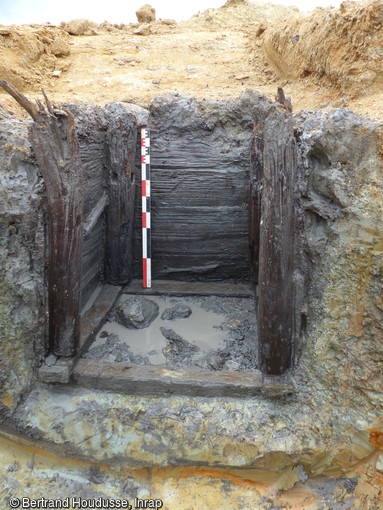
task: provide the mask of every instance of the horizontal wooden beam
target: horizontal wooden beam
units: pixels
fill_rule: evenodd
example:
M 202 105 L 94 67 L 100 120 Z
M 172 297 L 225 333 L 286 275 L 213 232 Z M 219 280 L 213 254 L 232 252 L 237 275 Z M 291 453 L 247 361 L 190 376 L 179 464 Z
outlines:
M 249 372 L 239 371 L 224 371 L 180 370 L 162 366 L 138 365 L 110 362 L 98 359 L 81 359 L 77 364 L 73 372 L 72 379 L 78 385 L 86 388 L 107 391 L 115 391 L 121 393 L 151 395 L 163 395 L 180 394 L 189 396 L 228 397 L 246 397 L 259 396 L 276 397 L 285 395 L 293 391 L 293 386 L 290 377 L 275 377 L 271 380 L 266 381 L 260 371 Z
M 254 289 L 249 284 L 237 283 L 215 282 L 190 282 L 171 280 L 152 280 L 152 287 L 149 289 L 143 289 L 141 280 L 132 280 L 124 289 L 124 293 L 128 294 L 179 296 L 211 296 L 249 298 L 254 297 Z

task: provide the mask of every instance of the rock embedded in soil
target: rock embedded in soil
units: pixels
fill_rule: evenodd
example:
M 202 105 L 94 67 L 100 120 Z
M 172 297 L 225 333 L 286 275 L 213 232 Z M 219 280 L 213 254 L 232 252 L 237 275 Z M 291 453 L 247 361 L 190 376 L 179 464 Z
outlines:
M 61 25 L 70 35 L 76 36 L 91 35 L 95 35 L 95 30 L 97 26 L 95 23 L 86 19 L 75 19 Z
M 134 31 L 135 36 L 136 35 L 140 35 L 145 36 L 150 34 L 151 32 L 150 25 L 148 24 L 144 24 L 142 25 Z
M 209 351 L 206 355 L 199 359 L 195 361 L 195 365 L 200 368 L 207 370 L 211 370 L 218 371 L 223 369 L 226 361 L 226 354 L 222 351 L 219 352 Z
M 123 363 L 144 364 L 145 362 L 144 358 L 140 355 L 136 355 L 130 350 L 130 346 L 121 341 L 120 337 L 116 334 L 112 333 L 108 337 L 105 343 L 92 348 L 83 355 L 83 358 L 90 359 L 101 359 L 105 361 L 112 362 Z
M 226 370 L 237 371 L 240 369 L 240 363 L 236 361 L 232 360 L 227 360 L 225 364 L 225 368 Z
M 162 25 L 166 25 L 171 26 L 178 24 L 177 23 L 175 19 L 161 19 L 157 21 L 159 22 L 158 23 Z
M 56 364 L 57 360 L 57 356 L 56 356 L 52 353 L 50 354 L 49 354 L 45 360 L 46 365 L 49 366 L 54 366 Z
M 179 304 L 175 306 L 174 307 L 165 309 L 161 317 L 162 320 L 172 320 L 170 321 L 186 318 L 190 316 L 192 312 L 191 308 L 188 306 L 183 304 Z
M 171 329 L 168 329 L 161 327 L 160 330 L 163 336 L 169 341 L 166 347 L 162 351 L 164 355 L 170 363 L 178 364 L 185 363 L 185 361 L 193 355 L 200 351 L 199 347 L 185 340 Z
M 116 317 L 117 322 L 130 329 L 142 329 L 147 327 L 155 320 L 159 313 L 159 308 L 158 304 L 146 298 L 132 296 L 134 297 L 125 297 L 120 301 Z
M 57 57 L 64 57 L 69 55 L 70 53 L 70 46 L 66 40 L 65 41 L 63 37 L 58 36 L 57 35 L 51 44 L 50 44 L 49 48 L 52 53 Z
M 156 21 L 156 12 L 154 8 L 148 4 L 145 4 L 145 5 L 138 9 L 136 12 L 137 19 L 139 23 L 148 23 Z

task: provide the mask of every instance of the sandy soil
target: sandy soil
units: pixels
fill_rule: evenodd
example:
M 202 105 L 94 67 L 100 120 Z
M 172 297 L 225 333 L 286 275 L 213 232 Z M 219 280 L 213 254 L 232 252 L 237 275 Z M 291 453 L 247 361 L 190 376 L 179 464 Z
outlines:
M 273 99 L 278 85 L 283 86 L 286 95 L 291 97 L 294 110 L 345 107 L 365 116 L 383 119 L 382 59 L 383 5 L 376 0 L 364 0 L 360 3 L 345 2 L 340 9 L 320 9 L 305 15 L 294 8 L 286 8 L 252 0 L 230 0 L 220 9 L 210 9 L 182 23 L 176 24 L 168 20 L 160 20 L 150 24 L 115 25 L 86 23 L 80 27 L 69 23 L 60 27 L 35 25 L 18 27 L 0 27 L 0 77 L 13 83 L 29 97 L 41 98 L 40 90 L 43 86 L 50 98 L 57 102 L 83 102 L 101 104 L 113 101 L 133 102 L 146 107 L 154 96 L 169 92 L 188 93 L 200 98 L 206 97 L 223 98 L 237 96 L 246 88 L 256 89 Z M 14 102 L 1 92 L 0 103 L 14 110 Z M 292 41 L 293 34 L 301 36 L 298 41 Z M 74 31 L 85 35 L 69 35 Z

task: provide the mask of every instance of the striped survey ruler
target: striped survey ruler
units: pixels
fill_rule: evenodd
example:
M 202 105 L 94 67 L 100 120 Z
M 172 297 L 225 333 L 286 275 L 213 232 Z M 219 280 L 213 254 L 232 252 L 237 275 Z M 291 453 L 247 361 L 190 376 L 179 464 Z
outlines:
M 144 127 L 141 131 L 141 163 L 142 185 L 142 246 L 143 268 L 143 288 L 151 288 L 151 229 L 150 182 L 150 130 Z

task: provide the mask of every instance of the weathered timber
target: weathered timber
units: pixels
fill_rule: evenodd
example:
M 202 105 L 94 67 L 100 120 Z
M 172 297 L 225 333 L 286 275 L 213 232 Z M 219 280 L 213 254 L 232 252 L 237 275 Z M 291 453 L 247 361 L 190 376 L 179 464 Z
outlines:
M 250 182 L 249 205 L 249 269 L 250 281 L 258 284 L 259 258 L 259 239 L 260 233 L 261 207 L 262 180 L 263 168 L 263 154 L 264 144 L 262 127 L 258 124 L 255 124 L 251 150 L 250 167 Z
M 48 383 L 68 383 L 75 367 L 82 355 L 89 347 L 94 340 L 95 336 L 105 322 L 105 317 L 113 307 L 121 290 L 121 287 L 112 285 L 104 285 L 99 294 L 88 310 L 85 311 L 81 321 L 81 328 L 80 345 L 76 355 L 70 358 L 59 358 L 55 364 L 49 364 L 46 362 L 40 367 L 38 377 L 41 382 Z
M 231 297 L 250 298 L 254 296 L 253 291 L 247 283 L 215 282 L 189 282 L 169 280 L 153 280 L 151 288 L 142 288 L 142 280 L 132 280 L 123 290 L 123 294 L 129 294 L 179 296 L 210 296 Z
M 104 268 L 105 232 L 105 220 L 104 216 L 101 216 L 95 226 L 89 234 L 84 236 L 83 241 L 82 266 L 81 297 L 81 314 L 83 313 L 84 307 L 86 307 L 89 300 L 98 287 L 103 280 Z
M 126 112 L 122 104 L 109 105 L 110 120 L 106 138 L 106 164 L 109 171 L 109 205 L 106 211 L 106 218 L 107 228 L 105 256 L 105 278 L 108 283 L 117 284 L 124 284 L 130 281 L 132 276 L 133 231 L 135 200 L 135 155 L 137 135 L 136 119 L 127 107 Z
M 0 86 L 7 92 L 28 112 L 34 121 L 39 116 L 39 109 L 34 106 L 25 96 L 18 91 L 15 87 L 4 80 L 0 80 Z
M 262 394 L 266 397 L 279 397 L 293 393 L 295 389 L 293 380 L 290 370 L 281 375 L 263 375 Z
M 261 394 L 263 378 L 259 371 L 249 372 L 240 372 L 220 371 L 216 372 L 199 370 L 177 370 L 161 366 L 135 365 L 111 362 L 95 359 L 80 359 L 73 371 L 73 378 L 77 385 L 93 389 L 99 389 L 131 394 L 144 394 L 151 395 L 178 394 L 194 396 L 253 396 Z
M 91 232 L 95 226 L 101 215 L 104 211 L 109 202 L 109 198 L 106 190 L 86 219 L 84 223 L 83 229 L 85 235 Z
M 270 107 L 269 103 L 256 93 L 248 92 L 235 100 L 217 101 L 209 99 L 198 101 L 188 96 L 166 95 L 153 99 L 150 109 L 152 192 L 152 279 L 167 279 L 187 281 L 219 281 L 225 279 L 247 281 L 249 272 L 248 251 L 249 159 L 254 122 L 262 123 Z M 135 254 L 134 278 L 139 278 L 141 271 L 140 201 L 136 204 L 135 238 L 134 242 Z M 140 190 L 137 186 L 136 202 L 140 195 Z M 139 175 L 139 162 L 137 158 L 137 175 Z
M 58 356 L 72 356 L 77 352 L 80 337 L 81 260 L 83 227 L 82 222 L 83 199 L 81 181 L 81 162 L 73 117 L 68 111 L 58 110 L 51 105 L 44 93 L 46 108 L 39 101 L 36 107 L 11 85 L 4 81 L 0 81 L 0 85 L 30 114 L 34 121 L 30 129 L 30 139 L 39 168 L 44 179 L 47 191 L 49 219 L 49 263 L 48 286 L 49 314 L 49 342 L 51 351 Z
M 260 368 L 263 373 L 274 375 L 281 374 L 290 367 L 291 362 L 294 322 L 293 281 L 294 243 L 294 190 L 296 170 L 296 149 L 291 115 L 276 109 L 265 121 L 264 134 L 263 169 L 259 258 L 259 298 L 258 307 L 259 358 Z
M 103 203 L 103 196 L 108 196 L 106 191 L 108 184 L 108 174 L 105 164 L 104 157 L 106 134 L 109 117 L 104 108 L 92 105 L 77 105 L 69 104 L 65 106 L 72 114 L 76 122 L 76 134 L 79 143 L 82 166 L 82 182 L 84 198 L 83 206 L 84 228 L 82 263 L 81 302 L 81 310 L 85 306 L 92 294 L 97 288 L 104 277 L 105 236 L 106 232 L 105 215 L 101 210 Z

